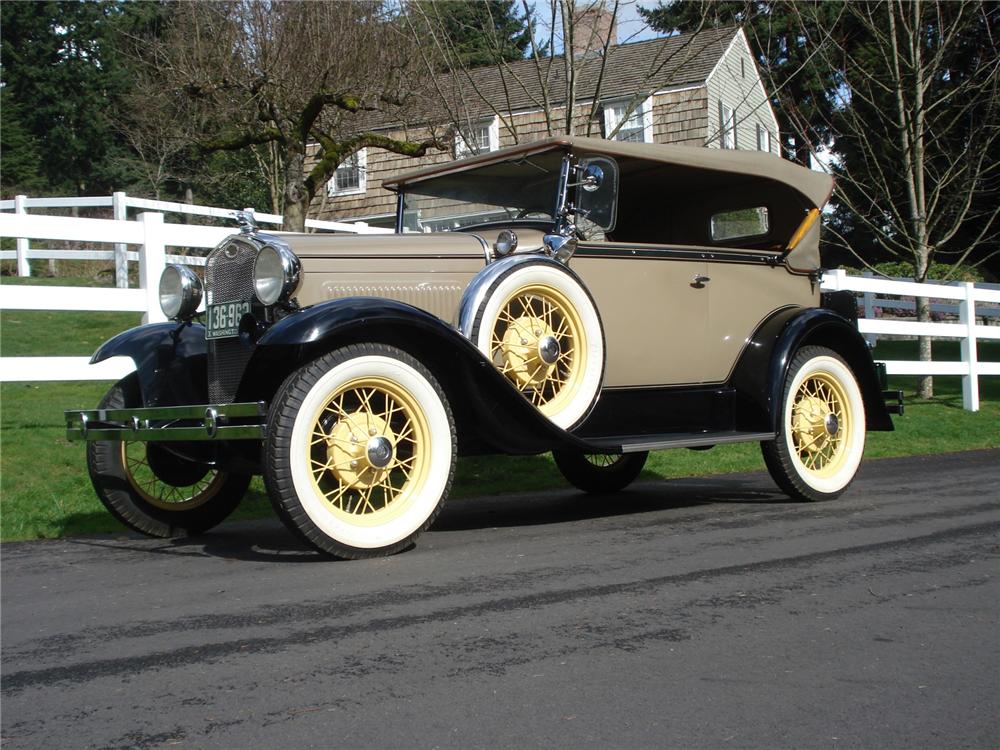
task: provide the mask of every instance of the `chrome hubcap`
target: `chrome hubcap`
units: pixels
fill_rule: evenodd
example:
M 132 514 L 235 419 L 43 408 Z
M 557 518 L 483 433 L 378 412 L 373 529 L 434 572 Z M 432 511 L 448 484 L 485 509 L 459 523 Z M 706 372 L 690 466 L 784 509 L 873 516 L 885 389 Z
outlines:
M 548 335 L 540 339 L 538 343 L 538 351 L 539 357 L 545 364 L 550 365 L 554 364 L 557 360 L 561 352 L 558 342 L 554 336 Z
M 370 465 L 377 469 L 383 469 L 391 463 L 393 456 L 393 452 L 392 445 L 388 439 L 382 436 L 379 436 L 370 438 L 367 444 L 367 458 Z

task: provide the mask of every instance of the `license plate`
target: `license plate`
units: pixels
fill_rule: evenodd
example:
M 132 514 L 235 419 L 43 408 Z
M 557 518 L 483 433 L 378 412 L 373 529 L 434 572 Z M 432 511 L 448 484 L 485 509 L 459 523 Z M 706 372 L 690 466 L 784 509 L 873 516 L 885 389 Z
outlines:
M 244 315 L 250 312 L 250 301 L 234 301 L 209 305 L 207 308 L 206 339 L 219 339 L 239 336 L 239 322 Z

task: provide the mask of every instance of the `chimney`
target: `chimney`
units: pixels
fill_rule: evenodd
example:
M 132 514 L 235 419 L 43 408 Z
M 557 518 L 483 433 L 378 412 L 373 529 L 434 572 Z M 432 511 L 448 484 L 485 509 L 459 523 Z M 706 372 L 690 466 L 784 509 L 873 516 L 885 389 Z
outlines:
M 610 39 L 611 46 L 617 44 L 617 30 L 615 16 L 606 6 L 603 0 L 588 0 L 583 4 L 574 7 L 573 46 L 573 57 L 598 54 L 602 51 L 606 42 Z

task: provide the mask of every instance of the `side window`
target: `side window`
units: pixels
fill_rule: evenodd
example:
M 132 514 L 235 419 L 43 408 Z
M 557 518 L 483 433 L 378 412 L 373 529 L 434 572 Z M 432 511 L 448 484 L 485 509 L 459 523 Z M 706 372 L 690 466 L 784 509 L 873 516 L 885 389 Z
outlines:
M 604 137 L 619 141 L 645 142 L 649 143 L 653 142 L 652 133 L 652 96 L 640 102 L 633 100 L 624 99 L 605 103 L 603 107 L 604 121 Z
M 327 184 L 328 195 L 332 197 L 342 195 L 361 194 L 366 191 L 366 174 L 367 158 L 366 149 L 362 149 L 346 159 L 337 169 L 334 175 Z
M 769 130 L 762 125 L 758 124 L 757 127 L 757 146 L 758 150 L 766 152 L 771 152 L 771 134 Z
M 478 154 L 491 152 L 499 149 L 499 121 L 497 116 L 489 119 L 468 124 L 460 128 L 455 134 L 455 140 L 454 144 L 455 158 L 462 158 Z
M 737 148 L 736 137 L 736 130 L 735 113 L 734 109 L 730 107 L 720 100 L 719 105 L 719 126 L 720 144 L 723 149 L 733 149 Z
M 711 215 L 711 237 L 714 242 L 721 242 L 742 239 L 765 237 L 769 231 L 769 216 L 767 207 L 755 207 L 721 212 Z

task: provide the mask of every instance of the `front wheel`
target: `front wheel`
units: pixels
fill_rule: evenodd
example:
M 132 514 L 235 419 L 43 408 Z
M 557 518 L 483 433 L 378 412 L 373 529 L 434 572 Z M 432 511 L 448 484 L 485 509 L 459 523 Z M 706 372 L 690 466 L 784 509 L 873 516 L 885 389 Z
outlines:
M 455 423 L 442 389 L 429 371 L 406 352 L 382 344 L 349 345 L 323 356 L 293 373 L 285 382 L 271 407 L 265 450 L 265 480 L 274 509 L 289 528 L 313 548 L 337 557 L 355 559 L 395 553 L 408 547 L 439 513 L 451 487 L 456 457 Z
M 648 452 L 642 452 L 622 454 L 586 454 L 576 451 L 558 451 L 553 451 L 553 457 L 557 467 L 567 481 L 575 487 L 588 493 L 599 494 L 615 492 L 625 488 L 637 478 L 647 460 Z
M 815 501 L 836 498 L 846 489 L 856 474 L 863 454 L 866 432 L 864 403 L 854 373 L 839 355 L 825 347 L 807 346 L 799 350 L 790 365 L 781 405 L 782 411 L 779 431 L 775 440 L 762 443 L 763 456 L 769 472 L 779 487 L 795 500 Z
M 97 495 L 106 508 L 126 526 L 149 536 L 165 538 L 196 535 L 208 530 L 224 520 L 235 510 L 248 488 L 251 479 L 248 475 L 230 474 L 173 454 L 164 444 L 135 441 L 92 441 L 87 446 L 88 471 Z M 123 409 L 141 405 L 136 377 L 132 375 L 120 381 L 110 389 L 98 407 L 102 409 Z

